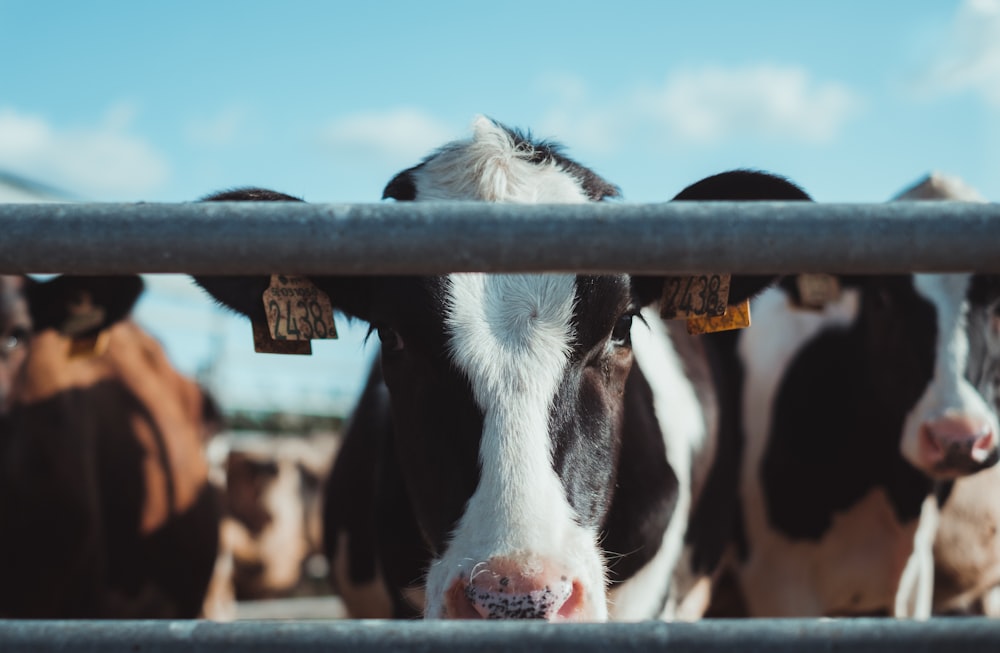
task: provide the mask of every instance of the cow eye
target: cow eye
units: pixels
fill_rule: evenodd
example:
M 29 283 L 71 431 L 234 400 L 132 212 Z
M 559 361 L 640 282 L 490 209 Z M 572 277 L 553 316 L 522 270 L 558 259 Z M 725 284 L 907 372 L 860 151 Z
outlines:
M 12 351 L 25 345 L 27 340 L 27 331 L 23 329 L 16 329 L 5 336 L 4 336 L 0 343 L 5 351 Z
M 620 317 L 616 323 L 611 335 L 612 342 L 619 346 L 627 346 L 631 344 L 630 336 L 632 323 L 634 315 L 631 313 L 626 313 Z
M 387 327 L 380 327 L 376 330 L 384 350 L 392 352 L 402 351 L 404 348 L 404 344 L 403 340 L 397 331 Z

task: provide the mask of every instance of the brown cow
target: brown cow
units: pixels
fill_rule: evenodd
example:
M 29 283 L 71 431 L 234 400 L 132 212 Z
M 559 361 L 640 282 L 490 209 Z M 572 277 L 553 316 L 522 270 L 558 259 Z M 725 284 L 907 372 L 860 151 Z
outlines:
M 233 555 L 233 581 L 236 598 L 243 600 L 285 597 L 304 591 L 310 565 L 321 558 L 320 489 L 322 481 L 326 476 L 336 443 L 336 439 L 325 437 L 242 437 L 230 437 L 225 458 L 225 514 L 222 530 L 221 546 Z
M 0 277 L 0 525 L 0 616 L 31 618 L 185 618 L 198 616 L 216 554 L 219 516 L 217 500 L 208 485 L 204 440 L 218 422 L 214 406 L 193 382 L 173 369 L 159 344 L 126 316 L 143 288 L 139 277 L 63 277 L 42 283 L 23 277 Z

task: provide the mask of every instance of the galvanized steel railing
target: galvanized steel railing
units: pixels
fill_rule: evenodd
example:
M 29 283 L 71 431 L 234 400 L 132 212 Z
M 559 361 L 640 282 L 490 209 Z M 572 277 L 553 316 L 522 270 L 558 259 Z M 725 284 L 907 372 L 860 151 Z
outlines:
M 0 204 L 0 273 L 39 272 L 99 274 L 154 272 L 221 274 L 248 273 L 403 274 L 471 271 L 708 272 L 852 272 L 963 271 L 1000 272 L 1000 204 L 945 202 L 896 202 L 880 204 L 820 204 L 792 202 L 530 205 L 474 203 L 392 203 L 341 205 L 285 203 L 212 203 L 172 204 Z
M 69 653 L 232 653 L 328 653 L 341 651 L 353 653 L 458 652 L 481 653 L 632 653 L 662 651 L 669 653 L 806 653 L 843 651 L 847 653 L 987 653 L 1000 650 L 1000 623 L 986 619 L 945 618 L 922 622 L 881 619 L 827 620 L 709 620 L 696 623 L 574 624 L 559 625 L 533 622 L 420 622 L 360 621 L 215 623 L 195 621 L 40 622 L 0 621 L 0 650 L 19 653 L 62 651 Z
M 1000 273 L 1000 204 L 917 202 L 878 204 L 718 203 L 517 206 L 479 203 L 330 205 L 274 203 L 136 204 L 0 204 L 0 273 L 43 272 L 98 274 L 171 272 L 217 274 L 256 273 L 371 274 L 441 273 L 450 271 L 809 272 L 895 273 L 913 271 L 975 271 Z M 134 652 L 150 653 L 256 651 L 381 653 L 391 651 L 559 652 L 638 651 L 770 653 L 828 651 L 895 653 L 1000 651 L 1000 621 L 956 618 L 919 622 L 884 619 L 703 621 L 695 624 L 675 623 L 559 625 L 533 623 L 403 622 L 358 621 L 213 623 L 197 621 L 0 621 L 0 651 Z

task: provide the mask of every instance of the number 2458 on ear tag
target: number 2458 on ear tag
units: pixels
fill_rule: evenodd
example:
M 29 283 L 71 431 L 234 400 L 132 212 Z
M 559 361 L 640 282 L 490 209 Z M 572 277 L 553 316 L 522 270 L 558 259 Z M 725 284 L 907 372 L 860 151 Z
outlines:
M 333 311 L 331 302 L 328 296 L 305 277 L 275 274 L 271 276 L 270 284 L 263 294 L 263 302 L 271 337 L 275 340 L 292 340 L 337 339 L 337 334 L 333 320 Z

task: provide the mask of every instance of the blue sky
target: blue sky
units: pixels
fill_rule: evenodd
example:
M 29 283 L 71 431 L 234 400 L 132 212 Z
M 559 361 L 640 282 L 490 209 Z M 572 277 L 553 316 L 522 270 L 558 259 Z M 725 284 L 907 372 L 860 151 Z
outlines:
M 913 0 L 767 0 L 478 2 L 63 2 L 0 0 L 0 169 L 61 187 L 86 200 L 187 201 L 221 188 L 259 184 L 319 202 L 376 202 L 387 179 L 443 142 L 464 135 L 478 112 L 563 142 L 571 155 L 621 186 L 627 202 L 660 201 L 707 174 L 735 167 L 764 168 L 790 176 L 820 201 L 882 201 L 932 169 L 958 175 L 993 201 L 1000 197 L 1000 0 L 931 1 Z M 212 351 L 243 347 L 225 336 L 233 326 L 202 308 L 198 297 L 177 281 L 163 283 L 150 321 L 186 370 L 203 364 Z M 353 331 L 343 342 L 318 346 L 355 376 L 363 353 Z M 293 375 L 318 396 L 331 391 L 328 366 L 301 360 Z M 249 362 L 226 385 L 266 384 L 284 372 L 252 373 Z M 172 345 L 183 325 L 185 344 Z

